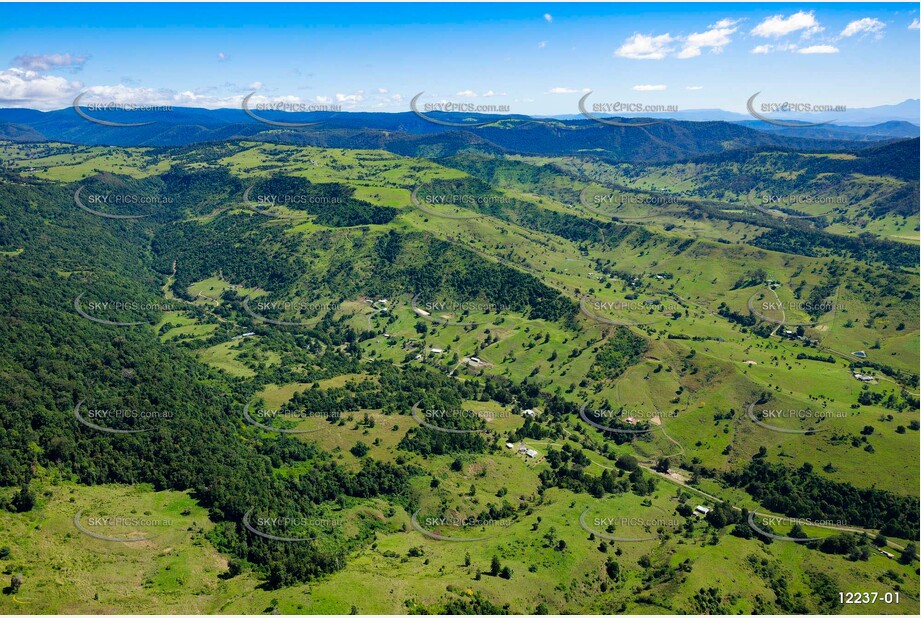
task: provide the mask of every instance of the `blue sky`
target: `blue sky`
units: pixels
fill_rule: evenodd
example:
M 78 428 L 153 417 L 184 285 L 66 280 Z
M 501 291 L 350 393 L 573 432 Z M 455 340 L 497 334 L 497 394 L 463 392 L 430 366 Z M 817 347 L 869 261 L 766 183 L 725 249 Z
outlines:
M 681 109 L 719 108 L 741 112 L 749 95 L 761 90 L 766 100 L 811 102 L 860 107 L 894 103 L 919 96 L 918 3 L 816 3 L 586 4 L 528 3 L 524 4 L 116 4 L 0 5 L 0 68 L 0 107 L 63 108 L 80 92 L 89 91 L 82 104 L 90 101 L 199 107 L 239 107 L 242 96 L 257 91 L 252 103 L 278 101 L 312 104 L 335 104 L 354 111 L 407 111 L 412 95 L 425 90 L 424 100 L 507 106 L 512 113 L 537 114 L 577 113 L 576 103 L 585 90 L 593 90 L 592 101 L 624 101 L 677 106 Z

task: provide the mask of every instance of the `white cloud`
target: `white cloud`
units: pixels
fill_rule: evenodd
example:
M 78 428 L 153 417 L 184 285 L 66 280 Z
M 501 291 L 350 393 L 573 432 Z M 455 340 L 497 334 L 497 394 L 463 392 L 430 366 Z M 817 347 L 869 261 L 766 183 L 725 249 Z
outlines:
M 652 91 L 663 91 L 667 89 L 667 85 L 661 84 L 654 85 L 648 84 L 644 85 L 634 85 L 631 90 L 643 92 Z
M 685 37 L 673 36 L 669 33 L 656 36 L 636 33 L 630 37 L 615 51 L 615 55 L 631 59 L 660 60 L 665 58 L 675 52 L 675 44 L 681 43 L 681 48 L 674 56 L 680 59 L 687 59 L 700 56 L 706 49 L 715 54 L 721 53 L 725 46 L 729 45 L 732 41 L 731 35 L 738 31 L 737 25 L 742 19 L 724 18 L 708 26 L 708 29 L 701 32 L 695 32 Z
M 263 83 L 260 81 L 255 81 L 251 83 L 247 86 L 248 91 L 249 90 L 259 90 L 263 88 Z
M 18 56 L 12 60 L 12 65 L 30 71 L 46 71 L 61 68 L 68 68 L 76 70 L 80 70 L 89 58 L 85 56 L 74 56 L 68 53 L 60 54 L 24 55 Z
M 6 106 L 15 107 L 30 107 L 44 110 L 65 108 L 79 92 L 83 83 L 76 81 L 70 81 L 62 77 L 53 75 L 43 75 L 34 71 L 11 68 L 0 72 L 0 107 Z
M 491 90 L 489 90 L 482 94 L 482 96 L 486 98 L 498 96 L 507 96 L 507 93 L 503 92 L 499 93 L 497 93 Z
M 360 90 L 355 93 L 347 94 L 338 93 L 335 95 L 337 103 L 354 107 L 355 104 L 362 102 L 365 98 L 363 91 Z
M 698 91 L 703 89 L 703 86 L 686 86 L 686 90 L 693 91 Z
M 538 48 L 541 49 L 545 48 L 547 45 L 547 41 L 542 41 L 538 43 Z
M 875 18 L 868 18 L 852 21 L 842 30 L 840 37 L 849 37 L 858 34 L 875 33 L 878 39 L 882 35 L 882 31 L 885 27 L 885 23 Z
M 701 50 L 699 47 L 689 46 L 685 46 L 676 56 L 677 58 L 682 59 L 687 59 L 699 56 L 701 55 Z
M 476 97 L 478 96 L 476 92 L 469 89 L 465 89 L 467 90 L 463 90 L 456 93 L 456 96 L 463 97 L 471 98 Z
M 764 20 L 752 30 L 751 34 L 756 36 L 778 38 L 795 32 L 802 31 L 802 36 L 809 36 L 823 30 L 812 12 L 799 11 L 786 18 L 781 15 L 775 15 Z
M 914 18 L 912 22 L 908 27 L 910 29 L 914 29 L 918 30 L 921 29 L 921 23 L 918 18 Z
M 815 45 L 796 50 L 798 54 L 831 54 L 838 53 L 839 49 L 835 46 L 825 44 L 827 45 Z
M 584 88 L 581 90 L 571 88 L 563 87 L 556 87 L 550 89 L 546 94 L 573 94 L 581 92 L 589 92 L 590 89 Z
M 633 59 L 661 60 L 674 50 L 672 43 L 676 40 L 668 33 L 659 36 L 645 35 L 637 33 L 627 39 L 614 53 L 616 56 Z
M 224 62 L 229 60 L 229 57 L 225 52 L 222 51 L 218 52 L 217 57 L 219 62 Z
M 752 49 L 750 53 L 759 54 L 767 54 L 774 50 L 774 46 L 767 44 L 763 45 L 759 45 Z
M 552 23 L 553 19 L 552 15 L 548 13 L 545 13 L 543 17 L 548 23 Z
M 743 21 L 743 19 L 737 19 L 725 18 L 720 20 L 714 24 L 709 27 L 714 28 L 730 28 L 735 26 Z
M 388 93 L 388 89 L 384 88 L 378 88 L 377 91 L 378 94 L 386 94 Z
M 712 53 L 721 53 L 724 47 L 733 41 L 729 36 L 737 31 L 735 24 L 737 20 L 724 19 L 712 25 L 708 31 L 688 35 L 684 40 L 684 48 L 678 53 L 677 58 L 691 58 L 701 55 L 701 49 L 710 49 Z

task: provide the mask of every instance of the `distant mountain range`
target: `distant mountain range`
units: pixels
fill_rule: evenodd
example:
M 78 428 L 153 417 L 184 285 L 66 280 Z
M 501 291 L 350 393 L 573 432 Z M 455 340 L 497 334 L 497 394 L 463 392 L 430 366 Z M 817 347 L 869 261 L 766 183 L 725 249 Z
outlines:
M 900 103 L 864 108 L 850 108 L 843 112 L 829 113 L 798 113 L 764 114 L 774 119 L 786 121 L 809 123 L 831 121 L 837 126 L 864 127 L 892 122 L 901 122 L 914 124 L 916 132 L 921 121 L 921 99 L 908 99 Z M 695 121 L 758 122 L 750 114 L 733 112 L 720 109 L 692 109 L 674 112 L 657 114 L 644 114 L 643 117 L 664 118 L 676 120 Z M 552 115 L 557 119 L 572 120 L 584 118 L 581 114 Z M 762 95 L 755 101 L 756 111 L 758 103 L 769 100 L 766 96 Z M 624 117 L 634 117 L 639 115 L 633 114 L 623 114 Z
M 239 109 L 174 108 L 168 111 L 87 111 L 100 122 L 133 123 L 141 126 L 108 126 L 87 120 L 70 108 L 48 112 L 26 109 L 0 109 L 0 139 L 21 142 L 55 141 L 91 145 L 171 147 L 206 142 L 241 139 L 330 147 L 382 149 L 406 156 L 441 157 L 468 151 L 501 153 L 564 155 L 589 154 L 620 161 L 669 161 L 722 152 L 729 149 L 766 148 L 805 150 L 855 150 L 877 143 L 919 136 L 919 126 L 903 120 L 888 121 L 868 126 L 830 124 L 817 127 L 780 127 L 744 116 L 740 119 L 703 120 L 706 110 L 680 112 L 681 119 L 649 119 L 655 121 L 638 127 L 609 126 L 578 116 L 556 118 L 449 113 L 426 114 L 430 121 L 412 112 L 389 113 L 369 112 L 318 113 L 259 112 L 262 122 Z M 912 105 L 918 109 L 918 100 L 886 107 L 905 111 Z M 296 128 L 276 125 L 285 123 L 320 123 Z M 641 123 L 637 118 L 626 118 L 626 123 Z M 714 114 L 730 114 L 716 109 Z

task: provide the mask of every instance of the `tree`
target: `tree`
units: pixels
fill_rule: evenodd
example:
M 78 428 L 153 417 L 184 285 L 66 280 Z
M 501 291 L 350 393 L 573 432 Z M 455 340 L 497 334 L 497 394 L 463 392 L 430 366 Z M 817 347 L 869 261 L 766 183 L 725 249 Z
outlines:
M 608 576 L 611 580 L 615 581 L 619 581 L 620 573 L 620 568 L 619 563 L 609 556 L 605 564 L 605 568 Z
M 24 582 L 24 578 L 22 574 L 16 574 L 11 577 L 10 584 L 10 594 L 16 594 L 19 590 Z
M 22 484 L 18 492 L 13 497 L 11 501 L 12 511 L 20 513 L 30 511 L 35 505 L 36 498 L 34 492 L 32 492 L 28 482 Z
M 913 542 L 908 542 L 902 552 L 899 561 L 900 564 L 909 565 L 915 560 L 915 556 L 918 551 L 917 545 Z
M 359 441 L 349 450 L 353 455 L 357 457 L 363 457 L 370 451 L 370 447 L 364 443 Z
M 655 467 L 655 470 L 660 473 L 668 473 L 670 465 L 668 457 L 659 459 Z
M 501 565 L 500 561 L 498 557 L 494 555 L 491 561 L 490 574 L 494 576 L 498 575 L 501 569 Z

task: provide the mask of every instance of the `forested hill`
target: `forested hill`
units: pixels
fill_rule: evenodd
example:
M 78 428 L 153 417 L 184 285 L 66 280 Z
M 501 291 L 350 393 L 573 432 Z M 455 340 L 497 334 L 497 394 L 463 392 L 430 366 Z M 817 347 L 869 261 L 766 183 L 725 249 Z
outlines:
M 589 151 L 604 152 L 607 159 L 630 161 L 669 161 L 741 148 L 766 147 L 806 150 L 855 150 L 877 143 L 844 139 L 825 139 L 820 136 L 790 136 L 766 132 L 727 122 L 695 122 L 664 120 L 642 127 L 614 127 L 588 120 L 535 119 L 519 116 L 443 114 L 434 118 L 460 124 L 489 122 L 483 126 L 467 127 L 446 126 L 422 119 L 412 112 L 396 113 L 281 114 L 287 122 L 321 122 L 315 126 L 287 129 L 262 123 L 244 114 L 242 110 L 207 110 L 177 107 L 170 112 L 132 112 L 131 121 L 145 126 L 105 127 L 81 118 L 71 109 L 42 113 L 34 110 L 0 109 L 0 138 L 16 141 L 58 141 L 90 145 L 145 146 L 176 146 L 246 137 L 255 139 L 327 147 L 378 148 L 409 156 L 446 156 L 469 150 L 531 154 L 570 155 Z M 94 112 L 101 119 L 125 122 L 124 113 Z

